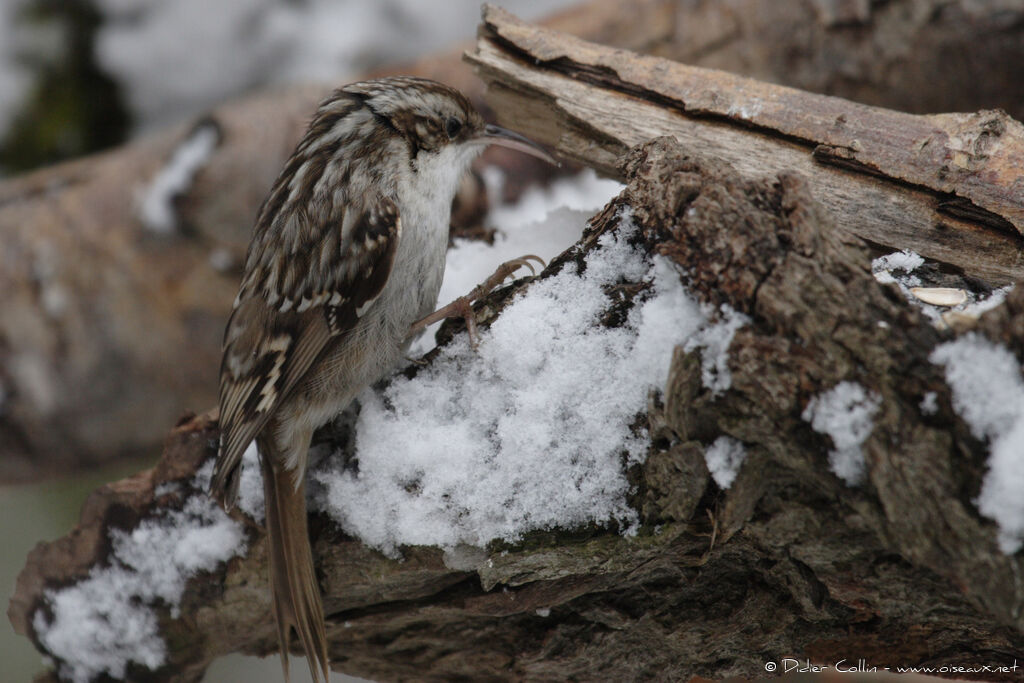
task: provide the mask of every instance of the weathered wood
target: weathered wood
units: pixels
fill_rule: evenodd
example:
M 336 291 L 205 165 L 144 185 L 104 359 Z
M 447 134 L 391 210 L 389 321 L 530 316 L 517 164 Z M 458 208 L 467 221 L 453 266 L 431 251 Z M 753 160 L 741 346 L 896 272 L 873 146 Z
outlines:
M 765 2 L 761 0 L 666 0 L 671 17 L 646 48 L 634 50 L 701 67 L 723 70 L 800 89 L 907 112 L 922 113 L 1002 108 L 1019 120 L 1024 120 L 1024 79 L 1020 78 L 1015 59 L 1024 49 L 1024 6 L 1014 2 L 974 2 L 970 0 L 812 0 L 808 2 Z M 632 11 L 633 4 L 621 6 L 626 13 Z
M 689 148 L 726 161 L 748 177 L 792 169 L 805 175 L 816 198 L 831 210 L 839 227 L 876 244 L 909 249 L 1000 284 L 1024 278 L 1024 241 L 1018 231 L 1024 228 L 1024 126 L 1000 112 L 920 116 L 885 110 L 597 45 L 546 29 L 526 24 L 493 6 L 485 10 L 484 25 L 476 50 L 467 56 L 490 86 L 491 104 L 504 122 L 554 147 L 570 158 L 615 174 L 615 159 L 633 145 L 660 135 L 672 135 Z
M 218 143 L 206 162 L 172 200 L 178 228 L 164 234 L 145 229 L 138 206 L 148 186 L 193 129 L 193 123 L 174 126 L 105 153 L 0 181 L 0 290 L 5 294 L 0 320 L 0 481 L 19 481 L 126 456 L 137 456 L 158 449 L 161 433 L 184 412 L 214 404 L 223 327 L 232 302 L 255 213 L 319 101 L 333 86 L 325 84 L 276 88 L 215 107 L 197 122 L 216 131 Z M 621 46 L 642 49 L 667 26 L 668 7 L 659 0 L 642 0 L 628 14 L 610 0 L 601 0 L 552 16 L 551 25 Z M 465 45 L 414 62 L 375 71 L 369 77 L 406 73 L 433 78 L 458 86 L 484 111 L 483 85 L 460 59 Z M 505 199 L 512 200 L 531 184 L 551 177 L 551 166 L 521 154 L 493 148 L 478 165 L 497 164 L 506 174 Z M 478 177 L 461 195 L 452 219 L 455 232 L 478 233 L 488 204 Z
M 621 172 L 630 184 L 596 219 L 576 250 L 559 257 L 538 277 L 546 278 L 572 261 L 584 263 L 602 232 L 618 230 L 626 208 L 645 245 L 675 260 L 698 297 L 752 314 L 728 349 L 731 386 L 717 396 L 701 382 L 701 352 L 677 349 L 663 395 L 646 415 L 652 441 L 647 461 L 632 472 L 637 487 L 631 501 L 644 522 L 636 536 L 625 537 L 609 529 L 561 530 L 535 534 L 521 543 L 448 554 L 428 547 L 403 548 L 404 562 L 389 561 L 315 515 L 311 535 L 325 597 L 332 662 L 337 669 L 377 680 L 687 680 L 691 677 L 764 676 L 766 662 L 789 656 L 829 664 L 862 660 L 873 666 L 1007 665 L 1024 647 L 1024 557 L 1000 554 L 992 522 L 980 518 L 972 500 L 985 470 L 986 451 L 953 413 L 941 370 L 927 360 L 935 345 L 953 334 L 936 330 L 893 289 L 872 278 L 864 244 L 834 226 L 803 180 L 793 173 L 747 180 L 721 162 L 686 153 L 677 143 L 661 138 L 632 153 Z M 8 614 L 18 632 L 30 634 L 34 613 L 46 609 L 45 589 L 69 585 L 108 560 L 110 529 L 131 529 L 162 509 L 175 509 L 196 492 L 190 483 L 197 467 L 212 456 L 218 427 L 205 415 L 174 430 L 159 468 L 97 491 L 84 512 L 81 526 L 66 539 L 37 547 L 22 574 Z M 248 554 L 191 580 L 178 615 L 155 603 L 171 658 L 159 679 L 197 681 L 210 659 L 230 651 L 267 654 L 275 643 L 266 584 L 263 532 L 240 514 L 251 542 Z M 842 380 L 856 381 L 881 397 L 879 410 L 864 446 L 866 480 L 851 488 L 828 469 L 828 442 L 800 416 L 810 397 Z M 984 315 L 978 327 L 1024 359 L 1024 292 L 1018 288 L 1003 307 Z M 722 435 L 741 440 L 748 456 L 731 487 L 721 491 L 711 480 L 702 456 L 707 445 Z M 478 308 L 481 326 L 489 324 L 513 291 L 503 289 Z M 926 417 L 918 407 L 925 392 L 936 392 L 936 413 Z M 317 437 L 342 448 L 349 434 L 338 431 Z M 1013 680 L 1016 673 L 977 674 L 978 679 Z M 517 286 L 528 297 L 529 281 Z
M 0 182 L 0 235 L 5 246 L 0 265 L 0 285 L 6 296 L 0 331 L 0 480 L 16 480 L 156 448 L 159 434 L 185 409 L 199 409 L 213 402 L 221 331 L 254 213 L 326 86 L 277 88 L 215 109 L 207 119 L 221 130 L 220 146 L 174 204 L 183 231 L 167 237 L 142 230 L 135 200 L 192 127 L 177 126 L 115 151 Z M 688 0 L 592 0 L 545 20 L 546 26 L 597 42 L 909 111 L 1002 107 L 1021 117 L 1024 88 L 1016 60 L 1024 47 L 1024 8 L 1004 3 L 979 3 L 968 0 L 894 0 L 883 3 L 818 0 L 808 3 Z M 446 80 L 482 100 L 483 86 L 459 60 L 459 49 L 388 69 Z M 510 174 L 506 187 L 511 196 L 549 171 L 521 156 L 494 156 Z M 958 230 L 972 224 L 943 217 L 950 229 L 934 229 L 927 237 L 948 253 L 961 249 Z M 984 257 L 998 263 L 1009 247 L 1006 237 L 995 235 Z M 466 221 L 479 220 L 481 206 L 471 200 Z M 899 205 L 884 217 L 899 231 Z M 613 154 L 601 158 L 608 170 L 615 163 Z M 706 147 L 715 150 L 717 134 Z

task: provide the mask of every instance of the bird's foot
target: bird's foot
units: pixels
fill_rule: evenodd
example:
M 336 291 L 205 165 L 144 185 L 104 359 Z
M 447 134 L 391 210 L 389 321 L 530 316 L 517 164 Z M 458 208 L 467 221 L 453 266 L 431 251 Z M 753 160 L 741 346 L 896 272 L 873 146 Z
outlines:
M 466 324 L 471 346 L 476 349 L 478 342 L 476 319 L 472 307 L 472 303 L 484 297 L 511 275 L 520 268 L 527 267 L 534 276 L 536 272 L 533 261 L 537 262 L 542 269 L 545 265 L 544 260 L 534 255 L 526 255 L 521 257 L 504 262 L 482 283 L 476 286 L 470 293 L 455 300 L 413 324 L 409 333 L 417 334 L 429 325 L 447 318 L 458 317 L 463 318 Z

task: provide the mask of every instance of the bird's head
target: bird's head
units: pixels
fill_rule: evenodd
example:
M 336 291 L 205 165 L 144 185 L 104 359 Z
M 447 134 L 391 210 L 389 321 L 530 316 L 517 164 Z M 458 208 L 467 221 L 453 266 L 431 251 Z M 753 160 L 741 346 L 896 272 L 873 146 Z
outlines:
M 362 97 L 364 103 L 376 116 L 405 138 L 409 146 L 411 163 L 418 169 L 434 166 L 434 159 L 463 166 L 489 145 L 498 145 L 518 150 L 555 164 L 555 160 L 540 146 L 521 135 L 493 124 L 486 124 L 469 99 L 456 89 L 435 81 L 413 77 L 392 77 L 356 83 L 345 87 L 344 91 Z

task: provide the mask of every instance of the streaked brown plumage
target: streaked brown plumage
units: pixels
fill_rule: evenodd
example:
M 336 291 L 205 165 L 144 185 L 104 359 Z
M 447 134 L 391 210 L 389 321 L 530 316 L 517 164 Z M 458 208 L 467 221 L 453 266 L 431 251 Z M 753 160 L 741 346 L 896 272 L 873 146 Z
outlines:
M 418 78 L 390 78 L 347 85 L 323 102 L 259 211 L 248 253 L 243 280 L 225 333 L 220 383 L 221 443 L 210 491 L 230 510 L 237 497 L 241 456 L 249 443 L 256 439 L 264 484 L 272 595 L 286 680 L 289 630 L 294 627 L 307 655 L 314 680 L 327 679 L 328 661 L 323 609 L 308 539 L 304 486 L 307 452 L 313 431 L 342 411 L 363 388 L 380 378 L 401 359 L 411 339 L 411 325 L 434 310 L 443 273 L 451 202 L 462 174 L 483 146 L 494 142 L 544 156 L 524 138 L 485 123 L 466 98 L 448 86 Z

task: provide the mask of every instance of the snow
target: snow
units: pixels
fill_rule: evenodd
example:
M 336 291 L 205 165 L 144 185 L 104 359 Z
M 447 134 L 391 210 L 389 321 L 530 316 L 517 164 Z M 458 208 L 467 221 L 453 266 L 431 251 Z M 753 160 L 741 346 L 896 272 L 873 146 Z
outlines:
M 448 49 L 473 41 L 481 14 L 478 0 L 450 0 L 444 3 L 425 3 L 414 0 L 385 0 L 370 2 L 259 0 L 96 0 L 93 4 L 101 17 L 95 33 L 95 60 L 99 69 L 115 81 L 139 132 L 146 132 L 199 115 L 226 100 L 259 88 L 286 83 L 312 83 L 339 85 L 361 78 L 368 70 L 417 59 L 428 53 Z M 27 0 L 0 1 L 0 139 L 42 75 L 42 66 L 66 52 L 66 36 L 57 21 L 43 25 L 17 17 Z M 574 3 L 570 0 L 507 0 L 502 6 L 526 19 L 536 19 Z
M 930 391 L 925 393 L 920 403 L 919 407 L 922 413 L 923 414 L 929 416 L 936 414 L 938 409 L 937 402 L 937 393 L 933 391 Z
M 727 116 L 738 116 L 742 119 L 748 120 L 757 116 L 763 111 L 764 104 L 760 98 L 754 97 L 748 102 L 741 104 L 738 101 L 733 103 L 726 112 Z
M 902 250 L 872 260 L 872 272 L 879 281 L 884 283 L 897 281 L 892 271 L 903 270 L 907 278 L 904 282 L 908 287 L 920 285 L 920 280 L 910 274 L 924 263 L 924 259 L 918 254 L 909 250 Z
M 945 366 L 946 377 L 953 393 L 953 407 L 970 427 L 973 435 L 989 444 L 988 468 L 976 504 L 980 512 L 997 523 L 999 529 L 998 540 L 1001 550 L 1008 554 L 1016 553 L 1024 544 L 1024 496 L 1019 495 L 1024 488 L 1024 382 L 1017 359 L 1006 349 L 973 332 L 969 332 L 956 340 L 938 346 L 930 356 L 931 362 Z M 871 266 L 877 280 L 897 284 L 908 300 L 918 306 L 933 322 L 938 323 L 944 310 L 961 311 L 973 318 L 1002 304 L 1014 285 L 999 288 L 982 298 L 968 292 L 968 302 L 952 308 L 931 306 L 923 303 L 911 294 L 910 288 L 920 285 L 920 279 L 912 272 L 924 264 L 924 259 L 912 252 L 902 251 L 876 259 Z M 926 416 L 937 412 L 937 395 L 930 391 L 923 398 L 919 407 Z
M 742 442 L 727 436 L 720 436 L 705 450 L 705 461 L 709 471 L 718 486 L 722 489 L 728 489 L 737 476 L 739 469 L 746 457 L 746 452 Z
M 870 435 L 873 429 L 873 418 L 881 403 L 880 397 L 873 392 L 869 392 L 862 386 L 852 381 L 843 381 L 831 389 L 813 398 L 802 413 L 802 418 L 810 423 L 815 432 L 827 435 L 832 439 L 835 448 L 828 453 L 832 471 L 850 486 L 858 485 L 864 480 L 865 464 L 862 451 L 862 444 Z
M 638 463 L 646 456 L 647 434 L 630 426 L 646 408 L 648 392 L 665 382 L 673 348 L 708 325 L 702 308 L 686 293 L 674 268 L 660 256 L 648 257 L 627 243 L 632 226 L 627 217 L 617 234 L 604 234 L 581 275 L 572 261 L 556 275 L 534 283 L 525 294 L 520 294 L 482 336 L 477 351 L 471 349 L 465 336 L 458 337 L 412 380 L 397 376 L 383 392 L 364 391 L 357 429 L 358 471 L 329 467 L 315 475 L 326 488 L 325 509 L 344 529 L 393 557 L 402 545 L 481 546 L 493 539 L 515 540 L 531 530 L 616 521 L 628 528 L 637 518 L 625 501 L 629 487 L 623 463 Z M 604 328 L 597 323 L 618 294 L 607 288 L 623 282 L 649 282 L 649 296 L 636 301 L 621 328 Z
M 587 219 L 623 189 L 619 182 L 599 178 L 589 168 L 575 176 L 558 179 L 549 186 L 529 188 L 515 203 L 503 204 L 499 201 L 504 180 L 503 172 L 495 167 L 484 168 L 485 182 L 494 207 L 487 216 L 487 223 L 496 229 L 495 241 L 491 245 L 475 240 L 457 239 L 448 251 L 445 276 L 439 296 L 440 305 L 467 293 L 487 277 L 504 261 L 530 253 L 536 254 L 549 261 L 579 240 Z M 264 518 L 264 503 L 255 442 L 244 452 L 238 502 L 238 508 L 258 522 Z M 433 348 L 437 323 L 426 330 L 410 349 L 409 357 L 417 357 Z M 516 275 L 528 274 L 525 269 Z
M 749 322 L 749 318 L 725 304 L 719 308 L 720 320 L 718 324 L 704 327 L 686 342 L 685 350 L 690 352 L 696 349 L 702 349 L 702 385 L 711 390 L 714 396 L 718 396 L 731 386 L 731 375 L 727 365 L 728 357 L 727 351 L 737 330 Z M 711 318 L 713 309 L 705 304 L 704 309 L 705 317 Z
M 1002 304 L 1005 300 L 1007 295 L 1015 288 L 1012 284 L 994 290 L 987 298 L 974 301 L 969 301 L 962 309 L 966 314 L 974 316 L 979 316 L 983 313 L 993 309 Z
M 1007 294 L 1014 288 L 1012 284 L 994 290 L 986 296 L 980 296 L 974 292 L 966 291 L 966 301 L 955 306 L 940 306 L 928 304 L 917 297 L 911 290 L 922 285 L 921 278 L 914 274 L 915 270 L 925 264 L 925 259 L 913 251 L 901 250 L 872 260 L 872 272 L 877 281 L 883 284 L 896 284 L 907 300 L 920 310 L 934 325 L 945 327 L 942 316 L 945 311 L 958 311 L 974 318 L 1002 304 Z
M 265 514 L 264 499 L 264 492 L 258 459 L 258 453 L 255 440 L 248 446 L 242 457 L 241 471 L 237 504 L 238 508 L 258 523 L 262 522 Z
M 579 239 L 586 220 L 622 190 L 623 186 L 615 181 L 598 178 L 594 171 L 588 169 L 573 177 L 558 179 L 547 188 L 531 187 L 514 204 L 503 204 L 498 201 L 504 180 L 502 170 L 487 166 L 483 174 L 493 208 L 488 215 L 486 223 L 497 230 L 493 245 L 477 240 L 456 239 L 447 256 L 444 278 L 438 299 L 439 305 L 444 305 L 466 294 L 492 274 L 501 263 L 528 254 L 536 254 L 547 261 L 561 253 Z M 441 323 L 436 323 L 422 334 L 409 352 L 414 356 L 422 355 L 434 346 L 434 336 Z M 515 276 L 529 275 L 529 271 L 523 268 Z
M 364 390 L 356 430 L 357 469 L 341 467 L 335 453 L 321 459 L 312 474 L 310 506 L 325 510 L 347 532 L 394 557 L 404 545 L 435 545 L 471 564 L 484 556 L 474 551 L 493 539 L 515 540 L 531 530 L 617 522 L 627 534 L 638 519 L 627 503 L 627 468 L 645 459 L 649 441 L 642 422 L 650 391 L 662 389 L 675 347 L 695 339 L 705 350 L 714 386 L 722 386 L 725 348 L 738 323 L 735 314 L 702 306 L 688 294 L 674 265 L 628 243 L 636 229 L 626 212 L 618 230 L 601 236 L 582 274 L 571 260 L 558 273 L 529 285 L 481 335 L 479 348 L 472 350 L 465 335 L 458 336 L 411 380 L 397 374 L 387 386 Z M 180 510 L 160 508 L 131 531 L 112 531 L 109 566 L 95 569 L 80 583 L 46 593 L 46 607 L 36 612 L 34 626 L 43 645 L 55 656 L 63 678 L 81 682 L 105 675 L 123 678 L 130 662 L 157 669 L 167 658 L 154 606 L 167 606 L 174 617 L 189 577 L 245 552 L 244 530 L 204 494 L 213 470 L 210 460 L 188 485 L 160 487 L 163 495 L 188 495 Z M 493 248 L 463 242 L 452 249 L 449 292 L 466 292 L 503 260 L 530 251 L 550 256 L 579 238 L 587 216 L 620 187 L 587 174 L 557 183 L 551 190 L 527 193 L 517 207 L 496 210 L 492 217 L 502 230 Z M 245 451 L 237 506 L 256 521 L 263 519 L 263 496 L 255 444 Z M 717 479 L 740 465 L 743 445 L 720 439 L 709 450 Z M 618 285 L 644 283 L 619 327 L 604 327 L 599 322 L 624 296 Z M 588 209 L 551 208 L 566 201 Z
M 139 207 L 140 219 L 145 227 L 154 233 L 167 234 L 171 233 L 177 228 L 177 217 L 173 204 L 173 200 L 187 191 L 195 175 L 207 162 L 219 143 L 220 134 L 214 124 L 205 124 L 197 127 L 175 150 L 166 165 L 156 174 L 143 194 Z
M 429 52 L 454 46 L 458 41 L 473 41 L 480 14 L 478 0 L 450 0 L 444 3 L 424 3 L 413 0 L 384 0 L 372 2 L 241 0 L 97 0 L 97 6 L 105 17 L 96 40 L 97 63 L 121 85 L 133 114 L 145 130 L 198 113 L 224 99 L 263 85 L 290 82 L 346 83 L 383 64 L 415 59 Z M 536 0 L 513 0 L 502 5 L 525 18 L 536 17 L 569 4 L 568 0 L 553 3 Z
M 46 591 L 46 608 L 35 611 L 33 624 L 40 641 L 58 660 L 60 677 L 79 683 L 91 680 L 103 674 L 122 680 L 131 661 L 155 670 L 165 662 L 166 646 L 159 634 L 155 605 L 167 604 L 175 617 L 188 579 L 199 572 L 213 570 L 221 563 L 245 551 L 243 530 L 202 492 L 186 499 L 181 510 L 162 509 L 129 532 L 114 530 L 110 532 L 111 553 L 109 567 L 93 567 L 86 579 L 64 588 Z M 205 491 L 213 468 L 210 460 L 191 482 L 194 489 Z
M 983 480 L 980 494 L 975 502 L 981 514 L 995 521 L 999 527 L 998 542 L 1003 553 L 1010 554 L 1017 552 L 1024 544 L 1024 458 L 1024 380 L 1021 367 L 1014 355 L 1004 347 L 993 343 L 977 333 L 970 332 L 955 340 L 938 346 L 930 357 L 931 362 L 945 366 L 946 379 L 953 393 L 953 407 L 969 426 L 973 435 L 989 444 L 988 470 Z

